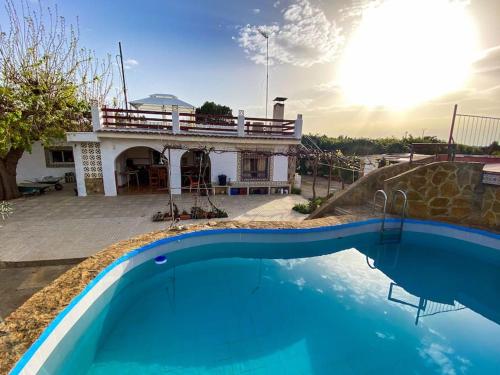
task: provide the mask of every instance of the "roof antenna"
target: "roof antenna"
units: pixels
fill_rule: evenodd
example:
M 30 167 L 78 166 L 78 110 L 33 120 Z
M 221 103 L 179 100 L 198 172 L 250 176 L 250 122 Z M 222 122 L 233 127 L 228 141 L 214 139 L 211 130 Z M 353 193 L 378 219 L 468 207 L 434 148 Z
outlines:
M 128 110 L 128 105 L 127 92 L 126 85 L 124 68 L 123 57 L 121 42 L 119 42 L 119 51 L 120 63 L 122 79 L 123 89 L 124 96 L 125 102 L 125 109 Z
M 269 77 L 268 71 L 269 67 L 269 32 L 267 32 L 259 28 L 258 31 L 266 40 L 266 97 L 265 116 L 266 120 L 268 116 L 268 97 Z

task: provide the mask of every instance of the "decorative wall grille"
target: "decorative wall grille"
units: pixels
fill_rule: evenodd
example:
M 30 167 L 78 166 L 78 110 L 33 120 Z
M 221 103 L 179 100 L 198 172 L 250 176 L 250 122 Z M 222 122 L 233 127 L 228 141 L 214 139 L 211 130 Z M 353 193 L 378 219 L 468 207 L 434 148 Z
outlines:
M 102 168 L 101 157 L 100 144 L 95 142 L 86 142 L 81 144 L 81 149 L 85 178 L 102 178 Z

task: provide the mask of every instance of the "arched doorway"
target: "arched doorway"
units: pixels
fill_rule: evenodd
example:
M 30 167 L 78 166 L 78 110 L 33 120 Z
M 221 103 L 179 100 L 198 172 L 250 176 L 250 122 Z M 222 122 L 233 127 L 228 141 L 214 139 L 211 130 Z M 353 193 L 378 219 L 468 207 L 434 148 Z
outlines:
M 160 152 L 149 147 L 143 146 L 138 146 L 127 149 L 118 155 L 115 160 L 115 177 L 118 194 L 134 194 L 164 192 L 168 191 L 168 161 L 162 157 Z
M 189 150 L 182 155 L 181 160 L 181 172 L 182 192 L 189 192 L 198 191 L 199 188 L 206 192 L 211 183 L 210 157 L 205 151 L 199 150 Z

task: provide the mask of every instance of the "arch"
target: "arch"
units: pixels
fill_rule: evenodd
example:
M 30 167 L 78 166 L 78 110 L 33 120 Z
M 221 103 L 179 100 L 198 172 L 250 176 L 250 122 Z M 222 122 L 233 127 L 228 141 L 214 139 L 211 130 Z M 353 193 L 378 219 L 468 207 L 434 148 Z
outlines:
M 192 149 L 182 153 L 180 162 L 181 180 L 182 192 L 190 192 L 194 189 L 210 187 L 211 181 L 211 161 L 209 153 L 199 149 Z
M 106 146 L 110 150 L 109 154 L 114 162 L 118 156 L 129 149 L 139 147 L 144 147 L 149 148 L 161 153 L 163 149 L 162 143 L 158 142 L 152 142 L 137 140 L 130 140 L 117 142 L 113 140 L 114 141 L 102 141 L 102 144 Z
M 115 147 L 114 169 L 117 194 L 138 193 L 152 193 L 162 191 L 168 191 L 168 160 L 161 156 L 161 152 L 155 147 L 148 145 L 133 145 L 130 147 Z

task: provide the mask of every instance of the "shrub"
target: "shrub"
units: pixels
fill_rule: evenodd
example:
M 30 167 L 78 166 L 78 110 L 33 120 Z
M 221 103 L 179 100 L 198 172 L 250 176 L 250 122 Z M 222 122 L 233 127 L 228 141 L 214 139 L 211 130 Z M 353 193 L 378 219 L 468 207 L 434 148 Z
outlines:
M 328 198 L 316 198 L 315 200 L 311 200 L 307 203 L 301 203 L 297 204 L 292 208 L 293 210 L 303 214 L 309 214 L 311 213 L 317 208 L 325 202 Z
M 291 194 L 295 194 L 299 195 L 301 194 L 301 190 L 300 188 L 292 187 L 291 190 Z
M 293 210 L 302 214 L 308 214 L 312 212 L 311 210 L 310 212 L 310 204 L 308 203 L 300 203 L 293 206 Z

